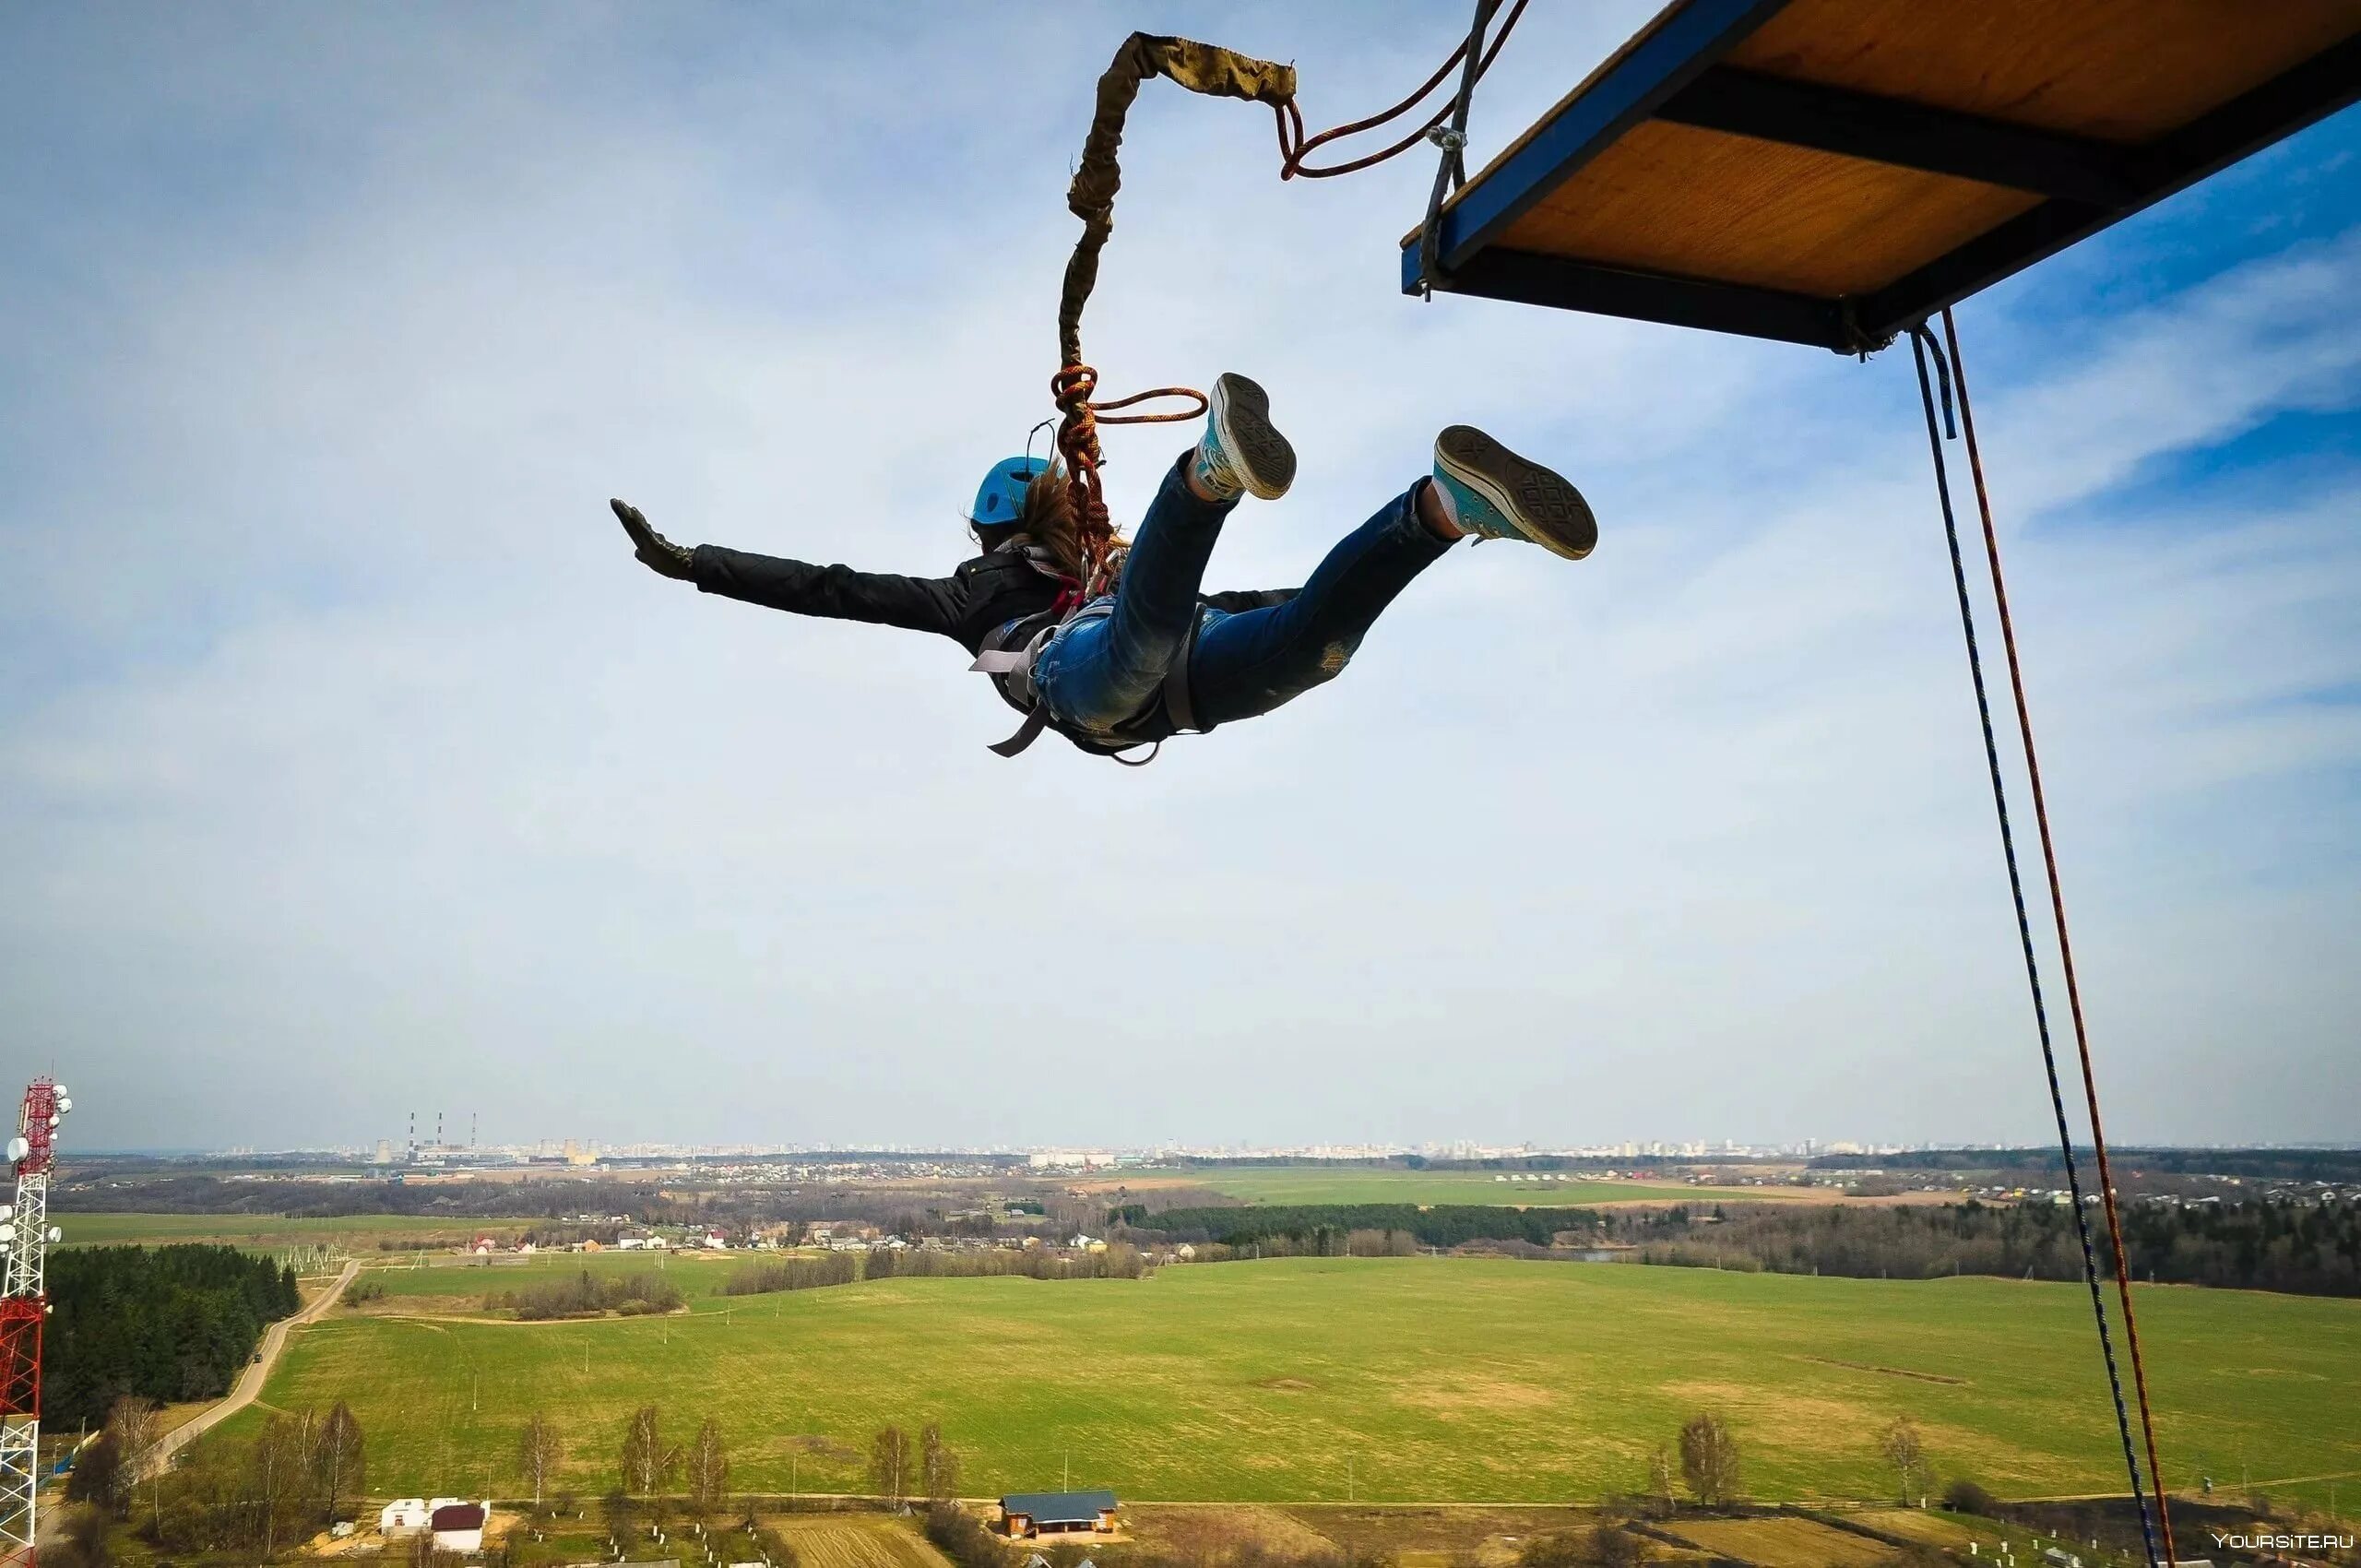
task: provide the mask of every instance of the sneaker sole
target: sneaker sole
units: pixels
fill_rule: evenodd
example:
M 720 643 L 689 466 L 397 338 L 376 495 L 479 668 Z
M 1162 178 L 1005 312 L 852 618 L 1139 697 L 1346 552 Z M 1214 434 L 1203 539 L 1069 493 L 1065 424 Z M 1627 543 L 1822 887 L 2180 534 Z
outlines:
M 1529 539 L 1561 558 L 1584 559 L 1595 548 L 1597 531 L 1595 514 L 1579 491 L 1560 474 L 1521 457 L 1474 427 L 1456 425 L 1447 428 L 1436 440 L 1436 459 L 1453 478 L 1481 493 Z
M 1261 500 L 1275 500 L 1285 494 L 1296 474 L 1297 457 L 1291 444 L 1270 422 L 1267 393 L 1254 380 L 1227 372 L 1216 380 L 1210 399 L 1210 412 L 1226 453 L 1229 454 L 1247 492 Z

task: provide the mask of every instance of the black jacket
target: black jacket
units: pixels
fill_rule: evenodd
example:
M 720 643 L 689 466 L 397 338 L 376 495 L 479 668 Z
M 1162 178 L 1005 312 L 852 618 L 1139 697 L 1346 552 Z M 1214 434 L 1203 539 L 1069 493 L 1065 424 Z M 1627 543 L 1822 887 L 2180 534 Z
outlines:
M 947 578 L 924 578 L 860 572 L 840 564 L 824 566 L 703 544 L 694 552 L 694 580 L 700 590 L 795 613 L 878 624 L 947 636 L 976 655 L 989 633 L 1010 621 L 1048 612 L 1058 595 L 1058 585 L 1014 552 L 986 552 L 961 563 Z M 1294 596 L 1294 588 L 1204 595 L 1201 602 L 1234 612 L 1282 603 Z

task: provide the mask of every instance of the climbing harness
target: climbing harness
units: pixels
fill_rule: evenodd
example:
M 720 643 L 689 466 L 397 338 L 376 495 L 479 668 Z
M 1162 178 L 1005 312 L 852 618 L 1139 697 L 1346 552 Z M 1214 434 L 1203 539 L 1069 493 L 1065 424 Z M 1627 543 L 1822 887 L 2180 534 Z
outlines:
M 1005 702 L 1026 716 L 1016 731 L 988 749 L 1005 758 L 1026 752 L 1053 720 L 1035 682 L 1033 671 L 1050 642 L 1071 627 L 1111 617 L 1117 602 L 1111 593 L 1083 600 L 1075 580 L 1062 573 L 1048 549 L 1020 536 L 1001 548 L 1062 586 L 1060 595 L 1049 610 L 1009 621 L 987 635 L 970 671 L 988 674 Z M 1159 694 L 1161 703 L 1176 731 L 1196 728 L 1187 671 L 1195 642 L 1196 624 L 1192 622 L 1188 641 L 1168 672 Z M 1159 754 L 1161 740 L 1150 743 L 1149 755 L 1136 759 L 1121 754 L 1133 746 L 1110 747 L 1095 737 L 1074 735 L 1086 748 L 1129 766 L 1144 766 Z
M 2009 882 L 2077 1234 L 2125 1460 L 2151 1568 L 2177 1562 L 2137 1333 L 2119 1218 L 2100 1117 L 2095 1078 L 2074 970 L 2059 880 L 1988 497 L 1974 429 L 1955 323 L 1948 307 L 1941 314 L 1949 357 L 1924 322 L 1909 329 L 1946 538 Z M 2101 1287 L 2039 970 L 1943 452 L 1943 439 L 1958 439 L 1964 430 L 1986 542 L 1987 561 L 2007 655 L 2020 739 L 2026 761 L 2091 1123 L 2104 1213 L 2109 1235 L 2155 1506 L 2153 1517 L 2133 1439 Z M 1939 396 L 1944 424 L 1936 425 Z

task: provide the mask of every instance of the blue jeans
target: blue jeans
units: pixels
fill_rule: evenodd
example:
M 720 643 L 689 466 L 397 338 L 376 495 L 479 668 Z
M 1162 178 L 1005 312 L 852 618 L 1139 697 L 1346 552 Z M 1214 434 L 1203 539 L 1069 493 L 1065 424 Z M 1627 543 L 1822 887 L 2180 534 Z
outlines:
M 1074 625 L 1047 645 L 1033 672 L 1042 700 L 1060 725 L 1123 743 L 1158 740 L 1175 731 L 1158 698 L 1173 660 L 1189 654 L 1188 683 L 1198 730 L 1267 713 L 1340 673 L 1380 613 L 1412 579 L 1450 547 L 1421 524 L 1415 508 L 1422 479 L 1336 544 L 1294 597 L 1280 604 L 1231 613 L 1200 603 L 1200 583 L 1224 520 L 1237 503 L 1204 501 L 1187 488 L 1177 464 L 1167 474 L 1131 548 L 1110 615 Z

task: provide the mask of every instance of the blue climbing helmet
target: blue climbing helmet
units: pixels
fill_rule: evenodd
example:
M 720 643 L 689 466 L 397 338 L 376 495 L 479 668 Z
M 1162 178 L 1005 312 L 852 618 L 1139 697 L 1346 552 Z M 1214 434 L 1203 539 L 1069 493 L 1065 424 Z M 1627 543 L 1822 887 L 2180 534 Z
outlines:
M 996 463 L 982 480 L 973 505 L 971 518 L 977 525 L 996 526 L 1021 522 L 1026 491 L 1032 480 L 1049 466 L 1048 459 L 1018 455 Z

